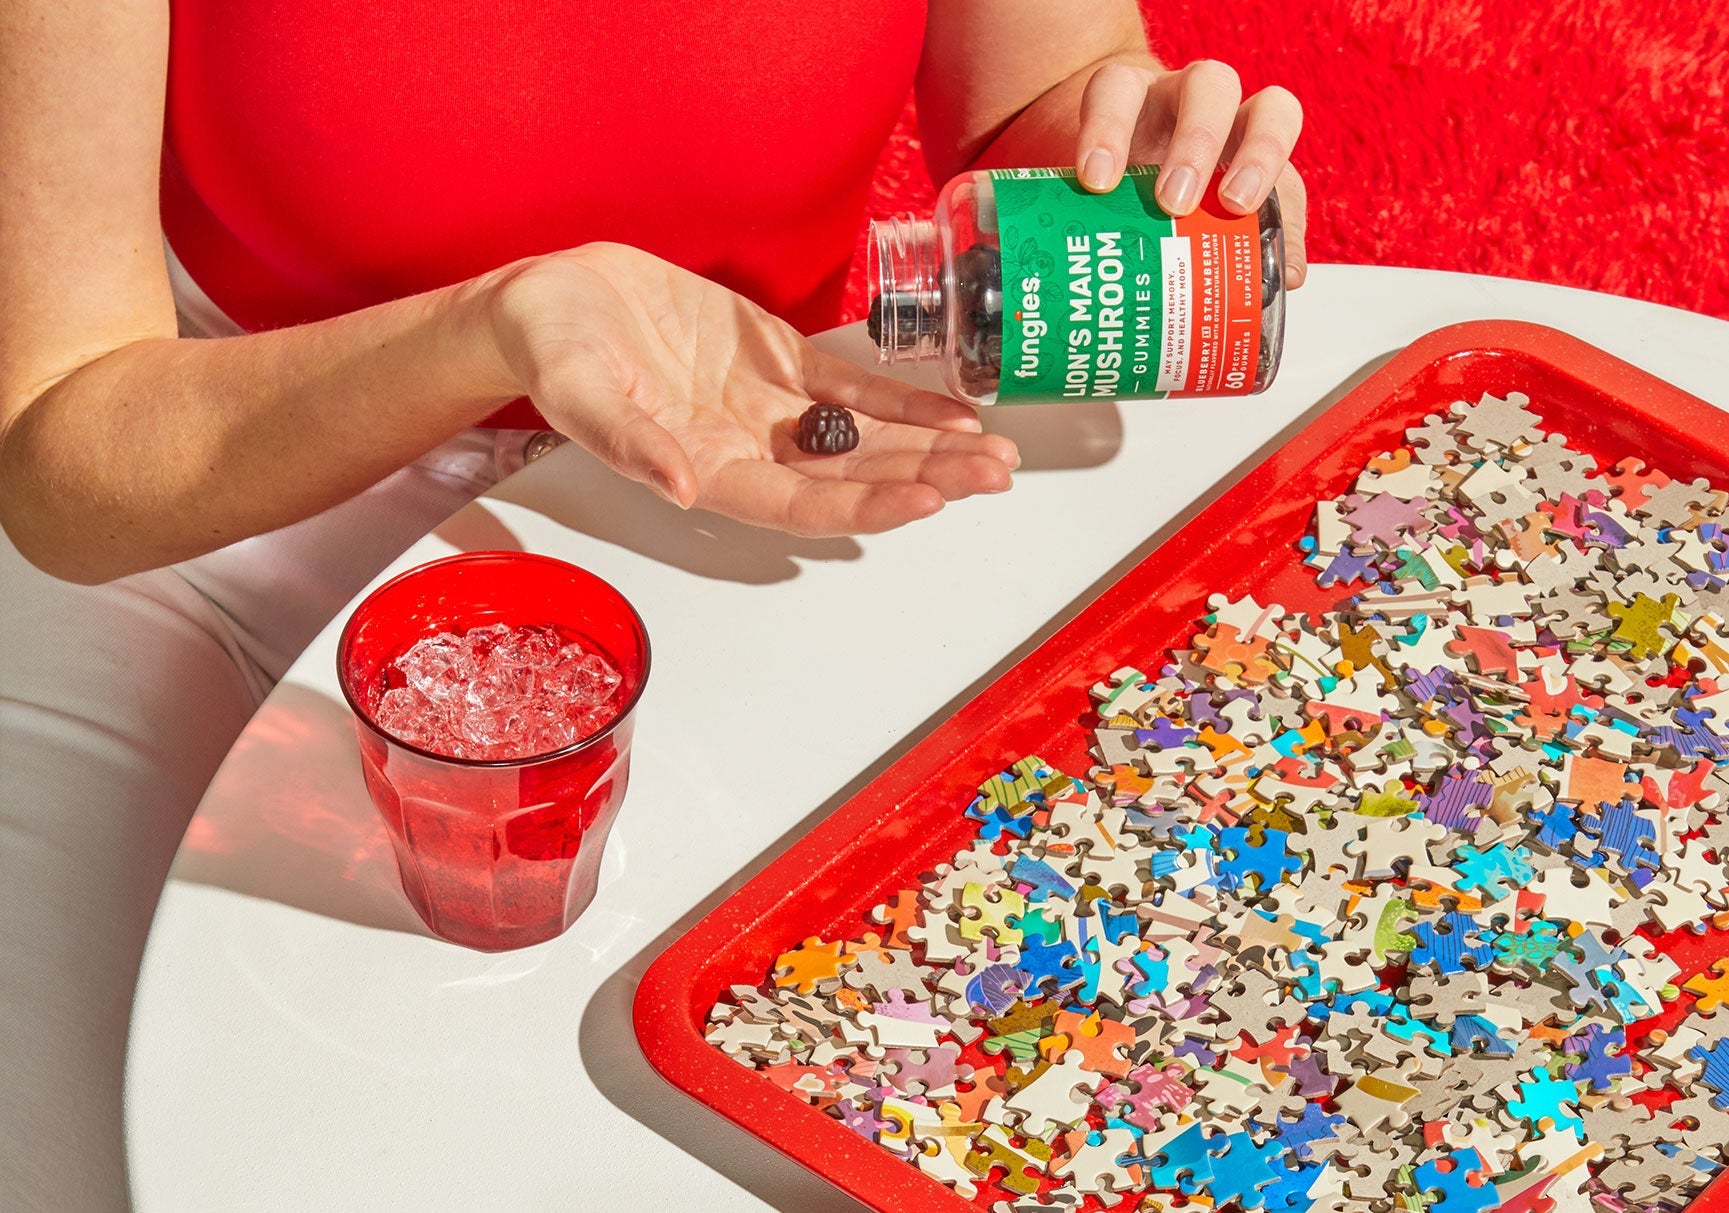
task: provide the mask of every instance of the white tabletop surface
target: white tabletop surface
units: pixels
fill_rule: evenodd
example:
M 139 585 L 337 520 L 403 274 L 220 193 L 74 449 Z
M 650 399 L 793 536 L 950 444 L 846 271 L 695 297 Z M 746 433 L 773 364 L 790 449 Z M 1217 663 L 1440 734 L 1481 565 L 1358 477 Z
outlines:
M 1320 266 L 1291 301 L 1284 365 L 1271 391 L 1251 400 L 994 410 L 986 423 L 1019 439 L 1025 463 L 1010 494 L 959 503 L 897 534 L 815 542 L 759 532 L 701 513 L 681 514 L 568 446 L 530 466 L 412 548 L 380 578 L 454 550 L 514 546 L 559 556 L 607 577 L 636 603 L 653 638 L 654 668 L 638 719 L 631 790 L 609 845 L 597 900 L 565 937 L 515 954 L 483 955 L 427 938 L 400 891 L 387 838 L 363 787 L 351 727 L 333 675 L 338 619 L 312 644 L 240 739 L 193 820 L 155 920 L 134 1013 L 125 1093 L 129 1164 L 139 1213 L 382 1210 L 848 1210 L 860 1207 L 662 1082 L 639 1054 L 629 1010 L 638 977 L 668 943 L 1152 547 L 1215 493 L 1391 353 L 1432 328 L 1467 319 L 1518 317 L 1564 329 L 1723 407 L 1729 407 L 1729 323 L 1615 297 L 1499 279 L 1407 270 Z M 834 350 L 868 359 L 861 325 L 822 338 Z

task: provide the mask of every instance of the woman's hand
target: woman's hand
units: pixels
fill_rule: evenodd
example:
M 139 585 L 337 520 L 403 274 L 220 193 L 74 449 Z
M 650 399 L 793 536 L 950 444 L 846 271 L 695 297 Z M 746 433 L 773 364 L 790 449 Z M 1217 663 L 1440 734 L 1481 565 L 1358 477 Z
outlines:
M 494 329 L 506 374 L 553 425 L 626 477 L 645 483 L 681 507 L 699 506 L 754 524 L 808 536 L 880 532 L 935 513 L 947 501 L 1006 490 L 1019 459 L 1012 440 L 982 433 L 974 410 L 950 397 L 911 388 L 820 352 L 792 327 L 721 286 L 627 245 L 595 244 L 508 267 L 492 281 Z M 796 418 L 815 401 L 835 401 L 856 413 L 861 444 L 847 455 L 809 456 L 793 441 Z
M 1125 62 L 1106 63 L 1091 75 L 1082 94 L 1077 163 L 1081 184 L 1098 192 L 1114 188 L 1128 163 L 1151 163 L 1161 165 L 1155 196 L 1171 215 L 1190 214 L 1199 202 L 1217 166 L 1228 164 L 1219 188 L 1224 206 L 1243 215 L 1257 210 L 1277 186 L 1285 230 L 1286 286 L 1300 286 L 1305 276 L 1306 193 L 1301 179 L 1288 162 L 1302 125 L 1302 106 L 1288 90 L 1271 86 L 1244 100 L 1237 72 L 1221 62 L 1201 60 L 1174 71 Z

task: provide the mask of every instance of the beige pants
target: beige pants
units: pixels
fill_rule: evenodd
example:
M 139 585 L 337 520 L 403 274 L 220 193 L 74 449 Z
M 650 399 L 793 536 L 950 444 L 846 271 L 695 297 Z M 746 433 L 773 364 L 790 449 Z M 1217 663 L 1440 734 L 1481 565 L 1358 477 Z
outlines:
M 323 515 L 182 564 L 90 588 L 57 581 L 31 567 L 0 536 L 0 1209 L 76 1213 L 129 1208 L 122 1133 L 121 1089 L 132 995 L 152 915 L 182 834 L 216 768 L 250 717 L 299 652 L 354 594 L 404 549 L 521 463 L 528 433 L 473 429 Z M 209 336 L 233 328 L 177 274 L 183 326 Z

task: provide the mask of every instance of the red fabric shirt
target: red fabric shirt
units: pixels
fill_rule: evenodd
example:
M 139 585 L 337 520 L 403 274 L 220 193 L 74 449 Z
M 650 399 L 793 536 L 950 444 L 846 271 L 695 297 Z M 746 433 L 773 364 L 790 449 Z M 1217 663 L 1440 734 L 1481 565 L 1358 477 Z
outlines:
M 911 85 L 923 38 L 923 0 L 726 0 L 725 4 L 679 0 L 501 0 L 173 0 L 162 191 L 163 229 L 188 272 L 239 325 L 251 331 L 314 320 L 461 280 L 525 256 L 604 239 L 631 244 L 717 280 L 810 332 L 834 323 L 872 172 Z

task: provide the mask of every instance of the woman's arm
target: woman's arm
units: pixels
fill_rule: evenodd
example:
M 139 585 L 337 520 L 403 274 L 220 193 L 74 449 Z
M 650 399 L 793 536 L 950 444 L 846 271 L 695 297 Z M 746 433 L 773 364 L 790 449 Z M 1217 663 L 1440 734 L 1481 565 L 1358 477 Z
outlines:
M 519 395 L 530 394 L 550 422 L 618 469 L 684 506 L 699 504 L 747 521 L 813 535 L 882 530 L 934 512 L 946 500 L 1007 487 L 1013 444 L 984 434 L 965 405 L 864 373 L 819 353 L 786 325 L 730 292 L 638 251 L 598 245 L 515 264 L 471 282 L 310 325 L 230 339 L 178 340 L 159 227 L 157 178 L 166 83 L 168 0 L 10 0 L 0 5 L 0 523 L 26 558 L 63 578 L 93 583 L 177 561 L 301 519 L 343 500 Z M 810 461 L 789 444 L 789 423 L 815 396 L 861 410 L 861 447 L 846 457 Z
M 13 0 L 0 7 L 0 371 L 0 519 L 22 554 L 57 575 L 90 582 L 171 562 L 308 516 L 351 495 L 466 426 L 514 394 L 484 334 L 484 291 L 458 288 L 385 305 L 340 320 L 257 336 L 209 341 L 178 341 L 156 209 L 169 16 L 165 0 L 112 0 L 94 5 L 55 0 Z
M 1288 160 L 1302 124 L 1301 108 L 1289 91 L 1273 86 L 1244 101 L 1235 71 L 1221 63 L 1205 60 L 1168 71 L 1150 55 L 1136 2 L 1126 0 L 932 0 L 917 87 L 917 103 L 927 162 L 939 182 L 967 168 L 1074 164 L 1084 185 L 1097 191 L 1113 188 L 1129 163 L 1160 163 L 1158 198 L 1175 215 L 1191 212 L 1218 163 L 1230 164 L 1220 189 L 1224 204 L 1242 214 L 1257 209 L 1277 184 L 1285 216 L 1288 285 L 1299 286 L 1307 269 L 1303 246 L 1307 196 Z

